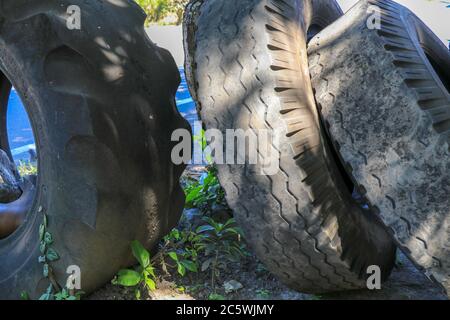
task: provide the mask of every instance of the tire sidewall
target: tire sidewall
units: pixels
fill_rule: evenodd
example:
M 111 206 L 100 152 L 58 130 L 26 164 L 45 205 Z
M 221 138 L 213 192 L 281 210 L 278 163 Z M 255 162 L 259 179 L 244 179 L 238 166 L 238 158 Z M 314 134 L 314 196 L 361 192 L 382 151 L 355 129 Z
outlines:
M 37 294 L 43 278 L 42 267 L 38 261 L 39 253 L 39 226 L 43 221 L 44 211 L 48 206 L 46 194 L 48 190 L 46 181 L 50 180 L 48 168 L 53 166 L 51 162 L 46 166 L 42 166 L 42 137 L 46 137 L 45 126 L 39 124 L 44 123 L 38 97 L 36 97 L 33 83 L 28 80 L 32 79 L 11 54 L 10 50 L 1 50 L 0 69 L 16 89 L 26 109 L 32 128 L 38 153 L 38 177 L 34 199 L 24 222 L 12 235 L 0 241 L 0 275 L 0 291 L 3 297 L 10 299 L 18 299 L 17 292 L 19 288 L 15 286 L 22 286 L 19 291 L 24 291 L 33 297 Z M 52 160 L 45 158 L 46 163 Z

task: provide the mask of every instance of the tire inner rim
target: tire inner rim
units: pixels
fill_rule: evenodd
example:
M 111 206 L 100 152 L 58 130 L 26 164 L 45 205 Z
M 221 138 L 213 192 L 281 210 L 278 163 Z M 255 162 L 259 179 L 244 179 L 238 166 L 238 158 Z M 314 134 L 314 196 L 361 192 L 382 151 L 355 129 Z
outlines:
M 8 106 L 10 106 L 10 99 L 12 91 L 12 85 L 10 81 L 3 72 L 0 72 L 0 148 L 6 155 L 2 162 L 10 162 L 8 172 L 12 173 L 16 180 L 14 184 L 19 191 L 19 195 L 10 201 L 1 200 L 0 205 L 0 240 L 5 239 L 12 235 L 24 222 L 32 206 L 36 191 L 37 174 L 33 172 L 24 173 L 22 176 L 20 174 L 10 146 L 10 139 L 8 129 Z M 21 166 L 27 166 L 27 168 L 37 168 L 38 162 L 37 149 L 33 156 L 31 150 L 29 155 L 35 159 L 27 163 L 21 162 Z M 23 105 L 25 114 L 28 118 L 28 122 L 31 123 L 25 106 Z M 19 101 L 24 101 L 18 96 Z M 2 179 L 1 184 L 6 182 Z M 2 167 L 6 164 L 0 164 Z

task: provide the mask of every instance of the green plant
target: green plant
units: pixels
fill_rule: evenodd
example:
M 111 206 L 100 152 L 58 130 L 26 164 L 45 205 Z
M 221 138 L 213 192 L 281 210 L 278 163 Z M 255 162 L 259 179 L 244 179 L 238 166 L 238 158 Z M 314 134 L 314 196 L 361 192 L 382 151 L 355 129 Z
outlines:
M 156 288 L 156 277 L 152 263 L 150 258 L 150 254 L 142 245 L 142 244 L 135 240 L 131 244 L 132 252 L 139 264 L 136 270 L 128 269 L 123 269 L 119 271 L 116 277 L 112 280 L 112 284 L 116 285 L 120 285 L 126 287 L 133 287 L 134 289 L 136 299 L 140 299 L 142 294 L 141 289 L 147 289 L 147 291 L 154 291 Z
M 157 22 L 161 20 L 165 15 L 167 12 L 169 0 L 135 0 L 142 8 L 146 13 L 147 15 L 146 25 L 148 25 L 153 22 Z
M 53 291 L 53 286 L 50 284 L 46 290 L 44 294 L 43 293 L 39 299 L 40 300 L 54 300 L 55 298 Z
M 39 249 L 41 254 L 38 258 L 38 262 L 43 265 L 42 273 L 45 278 L 49 279 L 50 283 L 45 293 L 40 296 L 39 300 L 54 300 L 57 293 L 60 292 L 60 287 L 57 282 L 53 274 L 53 270 L 50 264 L 60 259 L 59 255 L 55 249 L 53 248 L 54 240 L 53 236 L 50 232 L 48 226 L 48 218 L 46 214 L 43 214 L 43 221 L 39 227 Z M 44 209 L 40 206 L 39 211 L 41 211 Z
M 84 292 L 80 291 L 70 290 L 66 288 L 61 288 L 55 278 L 51 264 L 51 263 L 60 259 L 59 253 L 53 248 L 54 240 L 53 235 L 50 233 L 48 225 L 48 218 L 46 214 L 43 214 L 43 221 L 39 227 L 39 241 L 40 239 L 39 249 L 41 254 L 38 258 L 38 260 L 43 266 L 42 272 L 44 277 L 48 279 L 50 283 L 45 292 L 40 296 L 39 300 L 80 300 Z M 21 299 L 29 300 L 29 295 L 25 292 L 21 292 Z M 42 211 L 42 206 L 37 210 Z
M 260 290 L 256 290 L 256 296 L 259 298 L 264 299 L 268 299 L 270 296 L 270 291 L 265 289 L 258 289 Z
M 202 252 L 206 257 L 201 266 L 201 271 L 206 271 L 209 269 L 211 272 L 211 285 L 214 291 L 215 290 L 216 278 L 220 276 L 220 272 L 227 269 L 228 263 L 233 262 L 237 262 L 245 253 L 245 247 L 241 241 L 241 237 L 242 231 L 237 227 L 234 218 L 230 219 L 223 224 L 215 221 L 211 218 L 205 216 L 204 220 L 206 224 L 197 228 L 196 233 L 201 235 L 198 250 Z
M 211 166 L 208 166 L 206 176 L 198 181 L 192 181 L 185 186 L 186 201 L 185 208 L 198 208 L 204 211 L 209 209 L 215 204 L 225 204 L 225 196 L 224 192 L 219 183 L 217 176 L 217 169 Z
M 148 17 L 147 16 L 146 24 L 147 26 L 151 23 L 159 22 L 169 14 L 173 14 L 177 16 L 176 25 L 180 24 L 182 21 L 185 6 L 190 0 L 135 0 L 143 9 L 146 13 Z
M 61 290 L 54 292 L 54 285 L 50 284 L 48 288 L 46 290 L 44 294 L 43 293 L 39 299 L 40 300 L 55 300 L 60 301 L 65 300 L 70 301 L 81 300 L 81 296 L 85 293 L 81 291 L 76 292 L 65 288 Z M 28 300 L 30 298 L 26 298 L 21 295 L 22 299 Z
M 37 175 L 37 165 L 30 162 L 27 162 L 19 161 L 19 166 L 18 164 L 17 169 L 19 173 L 21 176 L 32 175 Z
M 205 288 L 205 284 L 203 283 L 198 283 L 186 287 L 186 292 L 191 293 L 195 293 Z
M 162 268 L 168 274 L 168 268 L 176 268 L 178 273 L 182 276 L 185 276 L 187 271 L 197 273 L 199 268 L 198 266 L 201 260 L 201 271 L 211 271 L 211 287 L 215 289 L 216 278 L 220 275 L 221 271 L 227 269 L 228 263 L 233 262 L 237 262 L 245 252 L 245 247 L 241 241 L 241 230 L 237 227 L 234 219 L 230 219 L 224 223 L 219 223 L 208 217 L 203 217 L 205 224 L 199 227 L 195 230 L 183 230 L 173 229 L 170 234 L 166 236 L 159 255 Z M 170 264 L 165 260 L 167 256 L 175 265 Z
M 258 263 L 255 270 L 257 272 L 255 273 L 262 274 L 267 273 L 268 271 L 264 264 L 260 263 Z
M 225 297 L 222 295 L 216 293 L 212 293 L 208 296 L 208 300 L 225 300 Z
M 198 268 L 197 269 L 197 264 L 193 261 L 187 259 L 180 258 L 179 254 L 174 251 L 168 252 L 168 256 L 175 262 L 177 266 L 177 270 L 180 275 L 183 276 L 186 274 L 186 270 L 188 270 L 192 272 L 197 272 Z
M 70 300 L 68 301 L 77 300 L 81 300 L 81 295 L 82 297 L 83 292 L 78 292 L 74 294 L 71 293 L 67 288 L 63 288 L 62 290 L 54 295 L 55 296 L 55 300 L 61 301 L 62 300 Z
M 206 162 L 210 165 L 214 164 L 213 163 L 213 158 L 208 147 L 208 143 L 206 137 L 205 130 L 201 129 L 199 133 L 193 136 L 193 140 L 194 144 L 198 144 L 200 147 L 203 153 L 203 157 Z
M 220 185 L 217 175 L 217 169 L 212 165 L 206 166 L 207 172 L 198 180 L 191 179 L 187 181 L 184 190 L 186 195 L 185 208 L 197 208 L 203 211 L 207 211 L 212 208 L 212 206 L 216 204 L 225 205 L 225 195 L 224 191 Z M 207 141 L 205 135 L 205 133 L 202 129 L 200 133 L 194 136 L 194 142 L 199 143 L 204 154 L 206 154 L 207 162 L 211 164 L 213 159 L 206 149 L 207 149 Z
M 177 25 L 181 23 L 183 19 L 183 15 L 185 7 L 189 1 L 190 0 L 171 0 L 170 2 L 170 6 L 169 10 L 177 15 Z
M 183 230 L 173 229 L 164 239 L 160 254 L 160 262 L 163 270 L 168 274 L 168 267 L 176 268 L 179 275 L 183 277 L 185 276 L 187 271 L 196 273 L 198 270 L 198 247 L 201 237 L 191 230 Z M 166 261 L 166 257 L 170 258 L 171 261 L 176 265 L 172 265 Z
M 30 300 L 30 298 L 27 292 L 26 291 L 22 291 L 20 295 L 20 300 Z

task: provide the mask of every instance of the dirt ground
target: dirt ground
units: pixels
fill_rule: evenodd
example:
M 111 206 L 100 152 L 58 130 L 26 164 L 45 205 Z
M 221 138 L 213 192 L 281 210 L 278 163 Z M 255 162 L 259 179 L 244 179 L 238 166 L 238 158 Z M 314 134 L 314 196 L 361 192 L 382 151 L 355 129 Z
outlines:
M 433 283 L 415 268 L 403 255 L 399 255 L 399 261 L 389 280 L 382 285 L 382 289 L 373 291 L 367 290 L 352 291 L 325 295 L 312 295 L 299 293 L 290 289 L 267 272 L 254 256 L 247 257 L 239 263 L 230 266 L 230 270 L 222 277 L 222 283 L 232 280 L 239 282 L 243 287 L 239 290 L 226 294 L 223 287 L 216 289 L 218 293 L 231 300 L 263 300 L 267 299 L 276 300 L 326 300 L 331 299 L 344 300 L 358 300 L 362 299 L 373 300 L 443 300 L 447 299 L 438 286 Z M 144 299 L 149 300 L 204 300 L 208 298 L 210 292 L 209 275 L 204 273 L 181 279 L 170 275 L 161 278 L 157 285 L 158 289 Z M 109 284 L 86 298 L 90 300 L 134 300 L 134 295 L 132 290 Z
M 381 290 L 361 290 L 322 295 L 303 294 L 290 289 L 269 273 L 247 247 L 246 254 L 237 263 L 228 263 L 227 268 L 219 277 L 215 289 L 212 288 L 210 271 L 189 273 L 184 277 L 179 277 L 175 270 L 166 273 L 154 262 L 157 278 L 157 289 L 148 295 L 143 295 L 140 299 L 151 300 L 207 300 L 213 292 L 221 295 L 225 300 L 315 300 L 321 299 L 346 300 L 409 300 L 447 300 L 446 296 L 438 285 L 430 281 L 424 274 L 417 270 L 409 260 L 399 252 L 396 265 L 388 281 L 382 284 Z M 135 300 L 134 290 L 108 284 L 84 299 L 93 300 Z M 178 229 L 185 230 L 194 223 L 198 213 L 202 214 L 198 208 L 185 210 Z M 187 169 L 182 180 L 186 177 L 197 179 L 206 169 L 202 166 L 192 166 Z M 225 285 L 233 284 L 229 290 L 225 290 Z M 227 219 L 230 217 L 221 217 L 220 219 Z M 227 214 L 232 215 L 231 210 Z

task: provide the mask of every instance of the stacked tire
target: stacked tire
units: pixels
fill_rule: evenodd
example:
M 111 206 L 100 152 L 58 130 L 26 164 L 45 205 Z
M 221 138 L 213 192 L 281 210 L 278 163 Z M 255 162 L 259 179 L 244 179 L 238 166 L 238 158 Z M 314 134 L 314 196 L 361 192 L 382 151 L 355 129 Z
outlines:
M 309 51 L 313 83 L 322 116 L 333 139 L 334 146 L 339 149 L 347 171 L 389 230 L 404 253 L 431 278 L 450 292 L 450 167 L 449 147 L 450 131 L 450 54 L 445 46 L 422 21 L 409 10 L 390 0 L 365 0 L 360 2 L 341 19 L 311 41 Z M 367 23 L 373 14 L 373 7 L 377 10 L 381 24 L 379 29 L 369 29 Z
M 362 0 L 343 16 L 335 1 L 307 0 L 194 0 L 188 5 L 185 20 L 186 67 L 192 94 L 197 101 L 198 111 L 206 128 L 249 130 L 256 135 L 259 129 L 269 131 L 276 138 L 268 150 L 258 150 L 259 158 L 267 158 L 270 151 L 278 158 L 278 173 L 271 175 L 261 175 L 261 164 L 217 165 L 220 181 L 226 192 L 226 198 L 244 232 L 246 239 L 267 268 L 288 285 L 303 292 L 319 293 L 365 287 L 368 267 L 379 266 L 386 280 L 393 265 L 397 246 L 431 278 L 449 290 L 450 262 L 450 181 L 449 177 L 450 89 L 450 55 L 438 38 L 409 10 L 390 0 Z M 379 28 L 371 27 L 378 22 Z
M 274 175 L 261 175 L 262 163 L 237 165 L 217 165 L 219 179 L 226 192 L 226 198 L 243 230 L 247 240 L 261 261 L 286 284 L 302 292 L 319 293 L 365 288 L 368 266 L 376 265 L 380 267 L 383 280 L 389 276 L 395 260 L 395 245 L 375 214 L 357 203 L 352 197 L 353 189 L 328 142 L 317 112 L 308 70 L 307 41 L 317 31 L 326 27 L 343 15 L 335 1 L 219 0 L 193 1 L 188 7 L 185 23 L 185 45 L 188 76 L 192 93 L 197 101 L 199 113 L 206 129 L 219 129 L 225 134 L 227 129 L 251 130 L 256 136 L 259 130 L 267 130 L 280 141 L 268 150 L 257 150 L 262 158 L 269 158 L 271 152 L 276 154 L 278 170 Z

